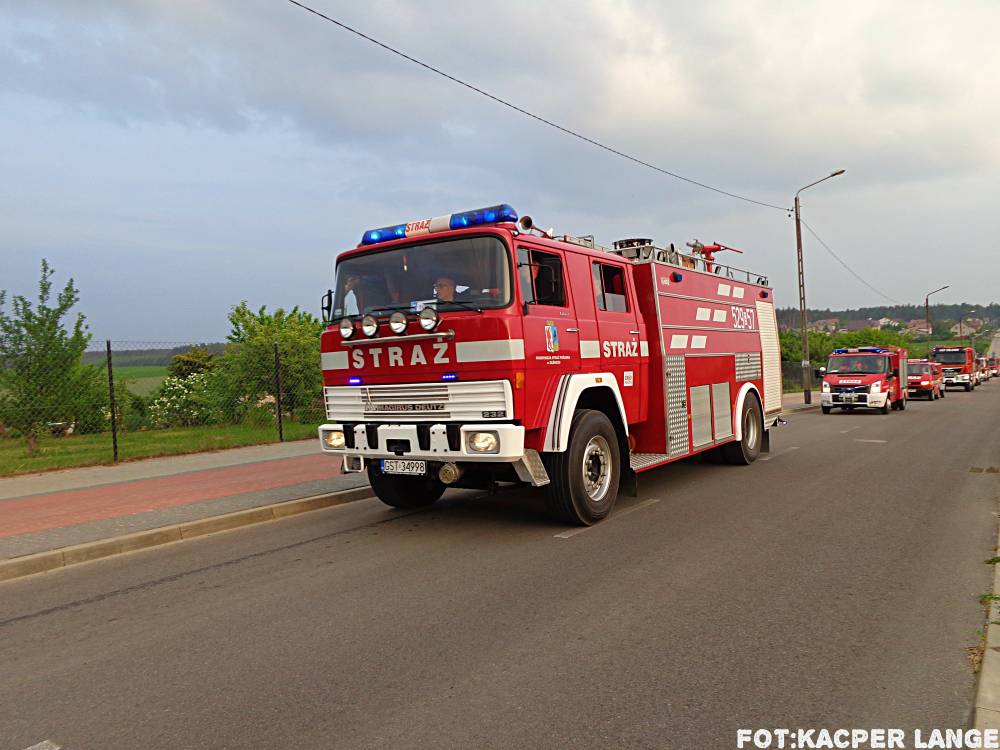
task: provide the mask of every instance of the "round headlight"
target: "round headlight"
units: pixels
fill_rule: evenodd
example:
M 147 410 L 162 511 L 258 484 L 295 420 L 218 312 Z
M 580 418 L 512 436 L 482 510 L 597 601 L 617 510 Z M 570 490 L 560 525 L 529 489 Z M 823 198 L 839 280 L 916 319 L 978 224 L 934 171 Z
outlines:
M 392 313 L 389 319 L 389 326 L 391 331 L 396 334 L 402 334 L 406 332 L 407 326 L 407 319 L 405 314 L 401 311 L 397 311 Z
M 370 337 L 375 336 L 378 330 L 378 323 L 375 317 L 371 315 L 365 315 L 361 322 L 361 329 L 365 336 Z
M 439 323 L 439 317 L 435 309 L 431 307 L 424 307 L 419 314 L 419 323 L 422 329 L 426 331 L 433 331 Z
M 354 322 L 349 318 L 343 318 L 339 324 L 339 330 L 343 339 L 349 339 L 354 333 Z

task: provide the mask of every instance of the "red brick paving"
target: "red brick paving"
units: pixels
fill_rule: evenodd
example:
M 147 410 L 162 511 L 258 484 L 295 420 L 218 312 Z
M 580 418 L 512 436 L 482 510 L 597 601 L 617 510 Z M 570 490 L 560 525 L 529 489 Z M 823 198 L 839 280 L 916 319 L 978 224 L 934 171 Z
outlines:
M 0 501 L 0 538 L 74 525 L 247 493 L 329 478 L 340 474 L 340 462 L 320 454 L 205 470 L 178 475 L 139 480 Z

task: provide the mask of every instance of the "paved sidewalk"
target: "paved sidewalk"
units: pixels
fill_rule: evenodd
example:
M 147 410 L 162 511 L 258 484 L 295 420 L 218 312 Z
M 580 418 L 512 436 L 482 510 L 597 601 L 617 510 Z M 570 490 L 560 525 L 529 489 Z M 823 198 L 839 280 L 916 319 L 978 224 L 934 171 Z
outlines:
M 302 441 L 132 462 L 119 465 L 65 470 L 0 480 L 0 561 L 35 553 L 276 503 L 366 485 L 364 475 L 340 476 L 340 462 L 320 453 L 315 440 Z
M 792 393 L 784 393 L 782 397 L 783 410 L 786 412 L 793 412 L 819 408 L 820 402 L 820 396 L 818 390 L 812 392 L 812 404 L 805 404 L 804 399 L 804 395 L 802 392 Z

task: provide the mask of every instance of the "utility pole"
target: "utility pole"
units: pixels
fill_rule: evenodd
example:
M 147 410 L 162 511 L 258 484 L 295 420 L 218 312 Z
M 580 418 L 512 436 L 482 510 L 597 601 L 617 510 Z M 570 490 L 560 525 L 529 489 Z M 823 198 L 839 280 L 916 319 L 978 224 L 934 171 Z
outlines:
M 801 188 L 796 192 L 794 202 L 794 214 L 795 222 L 800 312 L 800 323 L 802 342 L 802 379 L 804 403 L 808 404 L 812 403 L 811 388 L 811 373 L 808 334 L 808 318 L 806 304 L 801 226 L 799 194 L 806 189 L 826 180 L 843 174 L 846 170 L 840 169 L 823 178 Z
M 810 360 L 808 333 L 808 317 L 806 304 L 803 257 L 800 211 L 800 202 L 798 192 L 794 199 L 794 209 L 796 240 L 799 300 L 800 306 L 800 325 L 802 344 L 802 357 L 801 361 L 802 373 L 802 381 L 804 396 L 804 403 L 811 404 L 811 381 Z
M 928 293 L 925 297 L 925 328 L 929 336 L 933 332 L 932 328 L 929 307 L 929 297 L 931 295 L 949 288 L 949 284 Z

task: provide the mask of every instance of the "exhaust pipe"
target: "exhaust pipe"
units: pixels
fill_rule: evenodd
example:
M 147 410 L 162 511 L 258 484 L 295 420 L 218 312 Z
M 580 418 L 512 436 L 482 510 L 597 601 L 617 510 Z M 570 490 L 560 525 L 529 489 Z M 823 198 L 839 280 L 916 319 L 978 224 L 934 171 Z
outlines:
M 438 477 L 441 482 L 446 485 L 451 485 L 458 481 L 461 477 L 463 473 L 462 469 L 452 461 L 441 466 L 438 473 Z

